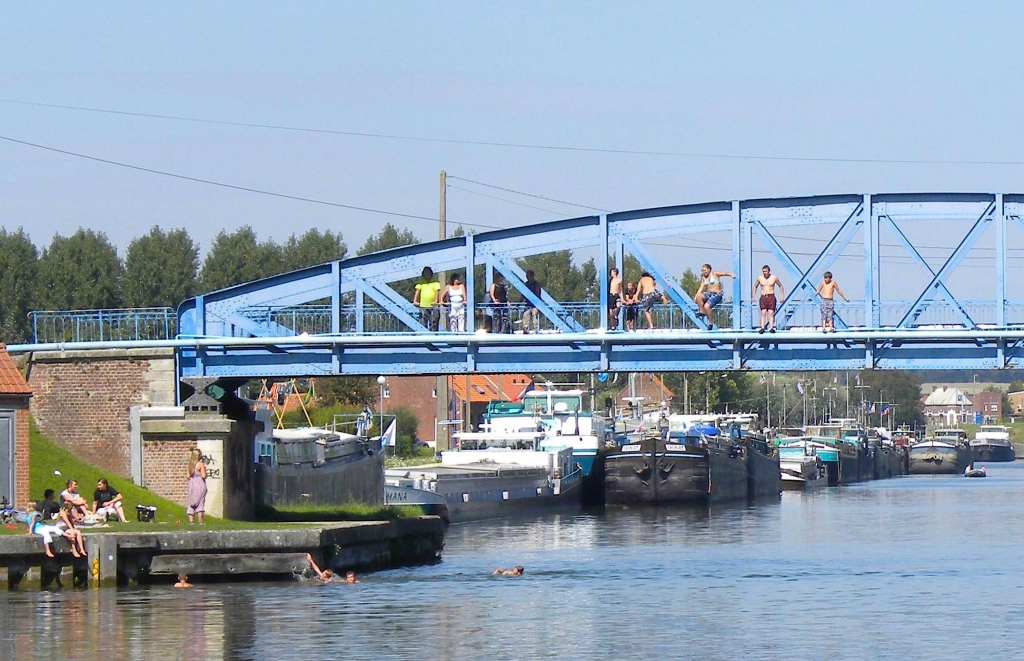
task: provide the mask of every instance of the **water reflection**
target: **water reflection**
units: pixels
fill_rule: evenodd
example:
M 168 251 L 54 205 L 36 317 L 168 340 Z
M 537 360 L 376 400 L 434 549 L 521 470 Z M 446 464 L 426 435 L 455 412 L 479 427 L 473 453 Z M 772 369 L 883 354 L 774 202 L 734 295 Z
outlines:
M 908 477 L 804 494 L 787 493 L 777 502 L 708 509 L 610 509 L 596 513 L 549 515 L 451 526 L 442 564 L 364 575 L 359 584 L 201 584 L 189 591 L 162 587 L 122 590 L 0 593 L 0 648 L 17 659 L 310 659 L 314 658 L 417 659 L 632 658 L 756 659 L 960 659 L 967 636 L 994 658 L 1015 658 L 1024 637 L 1013 624 L 1024 609 L 1017 603 L 1024 579 L 1016 570 L 1017 531 L 1023 522 L 1024 464 L 990 464 L 988 479 Z M 495 566 L 525 565 L 523 577 L 491 577 Z

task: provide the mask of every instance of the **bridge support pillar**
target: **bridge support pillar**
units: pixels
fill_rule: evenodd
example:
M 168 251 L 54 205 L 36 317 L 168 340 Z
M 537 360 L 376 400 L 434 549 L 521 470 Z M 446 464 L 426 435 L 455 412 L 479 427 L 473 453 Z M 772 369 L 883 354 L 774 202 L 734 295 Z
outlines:
M 152 491 L 179 504 L 187 505 L 187 466 L 190 451 L 196 447 L 202 452 L 207 469 L 205 513 L 210 516 L 239 520 L 252 520 L 254 516 L 254 499 L 253 456 L 254 440 L 263 423 L 251 420 L 233 420 L 224 415 L 188 412 L 182 407 L 164 407 L 140 418 L 143 484 Z

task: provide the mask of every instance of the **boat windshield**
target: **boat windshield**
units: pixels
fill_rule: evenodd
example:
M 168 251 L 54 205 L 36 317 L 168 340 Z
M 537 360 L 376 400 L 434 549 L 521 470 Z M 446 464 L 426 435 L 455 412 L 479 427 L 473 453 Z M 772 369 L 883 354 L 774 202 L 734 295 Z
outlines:
M 528 413 L 549 415 L 553 413 L 571 414 L 578 411 L 584 412 L 582 395 L 577 393 L 551 392 L 549 398 L 549 393 L 541 391 L 536 391 L 524 397 L 522 405 L 524 411 Z

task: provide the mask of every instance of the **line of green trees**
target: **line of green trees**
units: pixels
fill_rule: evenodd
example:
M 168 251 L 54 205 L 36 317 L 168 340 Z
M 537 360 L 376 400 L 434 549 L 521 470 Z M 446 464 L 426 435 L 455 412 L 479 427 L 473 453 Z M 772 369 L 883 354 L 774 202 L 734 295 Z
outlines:
M 0 230 L 0 275 L 5 285 L 0 291 L 0 334 L 6 342 L 26 341 L 31 333 L 27 314 L 33 310 L 105 309 L 174 306 L 196 294 L 346 257 L 348 249 L 340 233 L 312 229 L 299 236 L 293 234 L 281 244 L 271 240 L 259 241 L 251 226 L 218 234 L 202 261 L 198 246 L 185 229 L 165 230 L 156 225 L 145 235 L 132 240 L 122 257 L 103 233 L 83 228 L 69 236 L 55 235 L 48 247 L 37 249 L 22 227 L 14 231 Z M 390 225 L 368 241 L 367 253 L 388 240 L 396 246 L 417 241 L 409 232 L 399 232 Z

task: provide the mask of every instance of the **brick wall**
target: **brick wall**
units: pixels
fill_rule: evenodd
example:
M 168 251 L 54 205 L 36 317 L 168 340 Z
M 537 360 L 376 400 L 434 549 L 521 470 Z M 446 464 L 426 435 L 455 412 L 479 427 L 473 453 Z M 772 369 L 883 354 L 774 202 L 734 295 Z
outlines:
M 196 439 L 158 440 L 148 439 L 143 441 L 143 473 L 147 489 L 173 502 L 183 506 L 187 506 L 187 466 L 191 449 L 196 447 Z
M 30 442 L 30 417 L 28 404 L 26 401 L 23 406 L 17 410 L 15 418 L 16 435 L 15 442 L 15 481 L 16 485 L 15 494 L 15 503 L 20 506 L 32 497 L 29 490 L 30 474 L 29 446 Z M 39 494 L 40 499 L 43 494 Z
M 131 406 L 173 404 L 174 390 L 173 355 L 164 349 L 163 353 L 127 351 L 51 352 L 34 355 L 28 369 L 28 381 L 34 392 L 31 409 L 39 430 L 52 441 L 67 449 L 83 460 L 122 476 L 130 475 L 129 438 L 129 410 Z
M 435 435 L 436 399 L 432 396 L 436 383 L 436 377 L 428 376 L 394 376 L 388 378 L 387 388 L 390 393 L 390 397 L 384 400 L 384 414 L 391 413 L 396 406 L 408 406 L 414 410 L 418 418 L 417 438 L 424 441 L 434 441 Z

